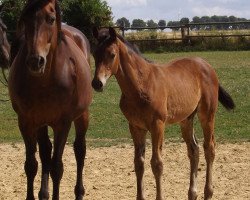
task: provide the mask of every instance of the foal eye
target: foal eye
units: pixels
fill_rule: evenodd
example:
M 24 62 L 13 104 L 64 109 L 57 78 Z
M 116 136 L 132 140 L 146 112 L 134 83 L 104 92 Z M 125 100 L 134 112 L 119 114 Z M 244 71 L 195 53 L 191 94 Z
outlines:
M 48 16 L 46 21 L 47 21 L 48 24 L 53 25 L 53 23 L 54 23 L 56 19 L 55 16 Z

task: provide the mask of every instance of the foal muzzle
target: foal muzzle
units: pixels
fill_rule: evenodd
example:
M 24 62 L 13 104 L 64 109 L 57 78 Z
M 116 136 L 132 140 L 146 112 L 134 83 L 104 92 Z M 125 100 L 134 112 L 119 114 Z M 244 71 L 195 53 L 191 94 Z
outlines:
M 92 87 L 93 87 L 95 91 L 100 92 L 104 91 L 103 90 L 103 84 L 100 80 L 94 79 L 93 79 L 92 83 Z

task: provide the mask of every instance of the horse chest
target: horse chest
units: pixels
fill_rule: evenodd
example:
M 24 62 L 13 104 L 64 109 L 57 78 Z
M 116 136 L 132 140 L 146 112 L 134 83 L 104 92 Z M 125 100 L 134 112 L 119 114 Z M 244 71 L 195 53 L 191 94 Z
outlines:
M 47 115 L 53 114 L 53 113 L 64 110 L 65 105 L 69 105 L 68 98 L 70 96 L 72 96 L 73 91 L 66 87 L 62 86 L 55 85 L 53 86 L 49 85 L 51 86 L 29 87 L 17 92 L 17 99 L 18 111 L 24 113 L 25 113 L 30 116 L 38 115 L 38 114 L 42 116 L 44 112 Z

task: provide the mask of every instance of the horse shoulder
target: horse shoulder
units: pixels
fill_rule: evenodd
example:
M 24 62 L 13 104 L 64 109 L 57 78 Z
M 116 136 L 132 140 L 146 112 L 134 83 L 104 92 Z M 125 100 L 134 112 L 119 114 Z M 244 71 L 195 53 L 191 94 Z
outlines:
M 90 67 L 88 62 L 83 54 L 83 53 L 74 41 L 70 38 L 66 36 L 65 35 L 65 40 L 64 47 L 65 51 L 63 57 L 65 57 L 65 63 L 63 68 L 69 75 L 69 77 L 73 83 L 74 91 L 74 92 L 77 97 L 77 101 L 80 102 L 84 102 L 84 104 L 90 104 L 92 97 L 91 76 Z
M 64 34 L 71 38 L 75 43 L 82 51 L 86 58 L 89 63 L 90 63 L 90 45 L 88 40 L 84 34 L 79 30 L 71 26 L 63 24 L 62 26 L 62 30 Z

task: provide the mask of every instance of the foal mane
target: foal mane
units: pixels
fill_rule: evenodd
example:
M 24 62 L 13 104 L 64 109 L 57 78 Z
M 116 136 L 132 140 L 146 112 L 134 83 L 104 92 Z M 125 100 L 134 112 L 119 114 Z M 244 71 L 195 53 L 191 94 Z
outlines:
M 154 62 L 144 57 L 138 47 L 135 45 L 126 40 L 124 37 L 119 34 L 117 34 L 117 37 L 129 50 L 138 55 L 146 61 L 150 63 Z M 109 33 L 108 29 L 104 29 L 101 36 L 99 36 L 99 43 L 98 47 L 101 48 L 102 48 L 111 44 L 112 44 L 113 41 L 110 36 Z
M 40 9 L 44 6 L 49 3 L 50 0 L 31 0 L 33 1 L 28 1 L 21 13 L 17 27 L 17 38 L 24 34 L 24 19 L 33 15 Z M 60 42 L 62 38 L 61 23 L 61 12 L 58 1 L 56 0 L 55 2 L 56 20 L 58 31 L 59 40 Z

